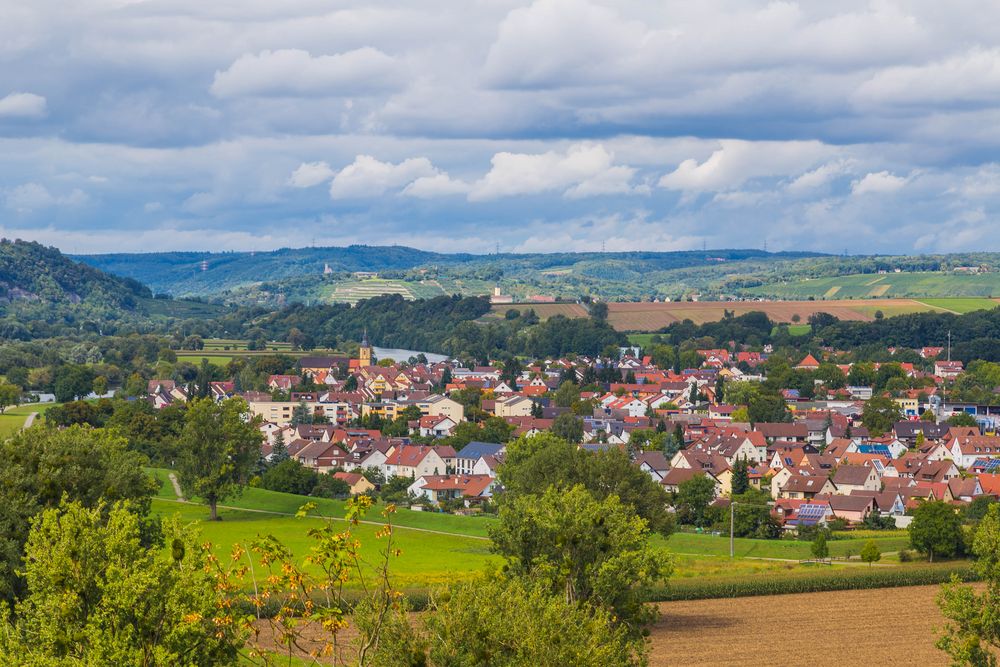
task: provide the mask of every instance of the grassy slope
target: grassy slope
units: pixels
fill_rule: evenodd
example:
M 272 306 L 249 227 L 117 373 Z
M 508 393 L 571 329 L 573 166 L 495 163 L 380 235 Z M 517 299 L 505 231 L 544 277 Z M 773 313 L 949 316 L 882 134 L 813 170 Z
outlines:
M 185 521 L 198 521 L 205 539 L 213 543 L 219 556 L 225 556 L 234 542 L 246 543 L 259 535 L 271 534 L 282 540 L 295 554 L 304 555 L 309 549 L 308 527 L 318 525 L 322 517 L 344 517 L 344 502 L 325 499 L 314 499 L 248 487 L 240 497 L 225 501 L 229 509 L 221 510 L 222 522 L 206 522 L 207 510 L 197 505 L 178 503 L 167 479 L 168 470 L 149 469 L 161 484 L 153 509 L 159 516 L 170 516 L 176 513 Z M 435 586 L 457 577 L 468 577 L 501 560 L 490 552 L 487 531 L 494 519 L 487 517 L 465 517 L 400 509 L 393 517 L 399 547 L 404 553 L 394 567 L 401 587 Z M 736 539 L 737 560 L 728 560 L 728 537 L 703 534 L 679 533 L 667 539 L 654 535 L 652 545 L 675 558 L 675 580 L 718 579 L 765 574 L 778 577 L 795 576 L 806 567 L 794 562 L 810 558 L 810 543 L 786 540 Z M 830 540 L 830 551 L 833 556 L 857 555 L 869 535 L 858 538 Z M 908 547 L 906 533 L 894 532 L 875 538 L 884 554 Z M 363 525 L 356 531 L 370 559 L 380 544 L 373 536 L 377 526 Z M 313 518 L 299 519 L 289 516 L 310 499 L 318 505 Z M 381 523 L 380 508 L 376 507 L 365 520 Z
M 991 273 L 972 275 L 932 272 L 903 272 L 883 274 L 858 274 L 798 280 L 782 284 L 772 284 L 745 290 L 749 294 L 756 294 L 785 299 L 827 298 L 832 299 L 883 297 L 938 297 L 945 298 L 968 297 L 987 297 L 1000 294 L 1000 273 Z
M 997 307 L 1000 303 L 986 298 L 921 298 L 920 301 L 929 305 L 963 314 L 977 310 L 989 310 Z
M 52 403 L 42 404 L 26 404 L 16 407 L 12 407 L 7 409 L 4 414 L 0 415 L 0 438 L 13 434 L 23 426 L 28 416 L 33 412 L 39 412 L 34 423 L 39 423 L 47 409 L 56 405 Z

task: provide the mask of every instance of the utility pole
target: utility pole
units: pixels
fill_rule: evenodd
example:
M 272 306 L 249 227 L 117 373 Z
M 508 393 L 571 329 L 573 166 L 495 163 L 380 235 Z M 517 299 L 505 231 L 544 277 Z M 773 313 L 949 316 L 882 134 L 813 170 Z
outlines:
M 734 541 L 734 508 L 737 503 L 731 500 L 730 505 L 730 557 L 732 560 L 735 556 Z

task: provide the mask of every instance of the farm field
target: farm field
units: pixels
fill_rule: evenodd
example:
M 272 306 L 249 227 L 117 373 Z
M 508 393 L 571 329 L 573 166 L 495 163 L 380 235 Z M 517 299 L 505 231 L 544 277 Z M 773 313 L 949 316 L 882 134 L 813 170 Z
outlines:
M 943 298 L 1000 296 L 1000 273 L 962 274 L 939 272 L 902 272 L 881 274 L 856 274 L 798 280 L 790 282 L 770 284 L 742 290 L 743 294 L 788 299 L 806 299 L 810 297 L 832 299 L 886 297 Z
M 726 310 L 738 315 L 756 311 L 765 312 L 774 322 L 791 323 L 796 314 L 803 323 L 812 313 L 825 312 L 844 320 L 872 321 L 877 311 L 881 311 L 886 317 L 913 312 L 940 311 L 944 309 L 911 299 L 879 299 L 857 300 L 845 299 L 840 300 L 792 301 L 758 301 L 712 302 L 610 303 L 608 320 L 618 331 L 655 331 L 670 324 L 688 319 L 699 324 L 723 319 Z
M 502 318 L 509 309 L 515 309 L 524 312 L 532 309 L 540 319 L 544 320 L 557 315 L 562 315 L 570 318 L 585 317 L 589 314 L 583 305 L 574 303 L 518 303 L 514 304 L 496 304 L 492 306 L 491 312 L 484 317 L 496 319 Z
M 921 298 L 920 301 L 932 306 L 962 314 L 978 310 L 987 310 L 995 308 L 1000 304 L 1000 300 L 984 298 Z
M 780 666 L 791 664 L 807 664 L 817 667 L 843 667 L 855 665 L 948 665 L 947 656 L 935 649 L 936 629 L 944 623 L 934 600 L 940 588 L 936 586 L 797 594 L 766 597 L 669 602 L 659 604 L 660 617 L 652 629 L 650 665 L 656 667 L 671 665 L 746 665 L 751 654 L 753 664 Z M 877 631 L 884 619 L 905 614 L 906 622 L 894 625 L 891 632 Z

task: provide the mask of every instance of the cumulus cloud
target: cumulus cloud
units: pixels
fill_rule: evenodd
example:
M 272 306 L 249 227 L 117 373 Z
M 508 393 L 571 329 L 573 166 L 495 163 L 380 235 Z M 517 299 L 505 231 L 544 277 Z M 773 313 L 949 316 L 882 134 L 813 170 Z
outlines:
M 445 173 L 438 173 L 432 176 L 423 176 L 416 179 L 403 189 L 403 194 L 414 197 L 427 199 L 445 196 L 458 195 L 468 193 L 470 185 L 462 181 L 453 179 Z
M 806 193 L 826 185 L 836 178 L 844 175 L 850 171 L 851 161 L 841 160 L 821 165 L 815 169 L 802 174 L 794 179 L 787 187 L 788 191 L 794 193 Z
M 538 154 L 499 152 L 492 157 L 490 171 L 474 184 L 468 198 L 473 201 L 484 201 L 508 196 L 537 194 L 553 191 L 561 192 L 567 197 L 576 198 L 605 194 L 628 194 L 636 191 L 632 184 L 636 170 L 627 166 L 613 164 L 614 155 L 600 144 L 576 144 L 563 151 L 549 151 Z
M 1000 100 L 1000 48 L 988 49 L 977 49 L 941 60 L 919 65 L 908 65 L 887 68 L 876 72 L 858 88 L 853 97 L 855 103 L 861 106 L 874 106 L 893 105 L 922 107 L 944 105 L 952 108 L 963 103 L 977 103 Z
M 877 194 L 883 194 L 896 192 L 905 186 L 908 181 L 906 177 L 897 176 L 888 171 L 879 171 L 881 172 L 869 173 L 862 178 L 852 183 L 852 195 Z
M 426 157 L 408 158 L 397 164 L 381 161 L 369 155 L 358 155 L 352 163 L 341 170 L 334 176 L 330 186 L 330 195 L 332 199 L 357 198 L 379 196 L 391 190 L 397 190 L 423 177 L 434 177 L 440 173 Z
M 822 159 L 836 153 L 836 149 L 814 141 L 762 142 L 752 142 L 733 140 L 719 141 L 720 147 L 702 162 L 692 158 L 684 160 L 674 171 L 663 176 L 658 182 L 661 187 L 674 190 L 695 191 L 717 191 L 738 187 L 750 179 L 766 176 L 783 176 L 807 168 Z
M 341 96 L 362 95 L 396 88 L 401 79 L 400 63 L 376 48 L 364 47 L 336 55 L 313 56 L 307 51 L 299 49 L 284 49 L 243 55 L 224 71 L 217 71 L 210 90 L 214 95 L 221 98 L 247 96 Z
M 335 174 L 326 161 L 320 161 L 319 162 L 303 163 L 295 170 L 289 178 L 289 185 L 298 188 L 307 188 L 315 186 L 330 180 Z
M 45 116 L 47 111 L 47 102 L 45 97 L 32 93 L 14 92 L 0 99 L 0 117 L 37 119 Z

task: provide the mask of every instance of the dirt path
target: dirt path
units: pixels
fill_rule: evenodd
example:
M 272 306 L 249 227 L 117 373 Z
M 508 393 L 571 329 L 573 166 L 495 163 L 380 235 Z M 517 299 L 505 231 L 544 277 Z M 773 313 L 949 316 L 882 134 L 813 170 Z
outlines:
M 39 413 L 37 412 L 31 412 L 27 417 L 22 428 L 27 429 L 31 427 Z
M 807 665 L 814 667 L 948 665 L 946 657 L 933 646 L 943 620 L 934 601 L 940 586 L 915 587 L 660 603 L 661 617 L 652 629 L 650 667 L 684 666 L 768 666 Z
M 169 473 L 168 478 L 172 485 L 178 500 L 178 501 L 182 502 L 186 502 L 186 501 L 179 483 L 177 476 L 173 473 Z

